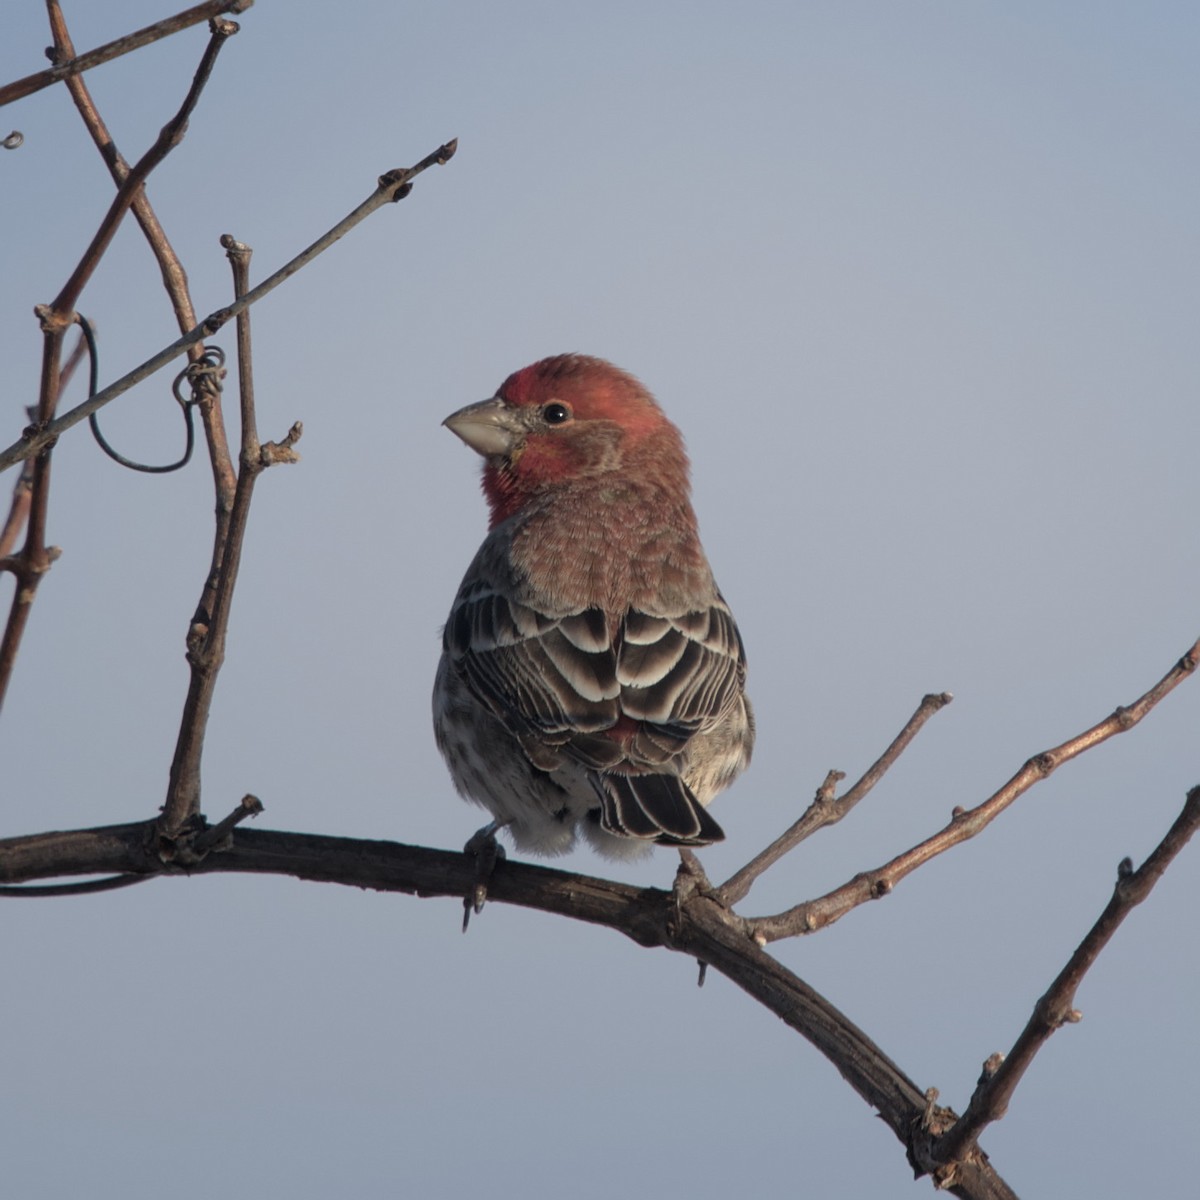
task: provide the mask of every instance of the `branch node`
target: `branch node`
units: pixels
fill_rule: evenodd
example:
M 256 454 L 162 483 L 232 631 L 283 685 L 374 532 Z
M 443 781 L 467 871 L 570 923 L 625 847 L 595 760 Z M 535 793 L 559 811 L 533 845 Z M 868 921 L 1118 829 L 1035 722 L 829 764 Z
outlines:
M 295 444 L 303 434 L 303 423 L 297 420 L 291 427 L 283 439 L 277 442 L 268 442 L 260 445 L 259 462 L 261 466 L 268 467 L 277 463 L 297 463 L 301 457 L 294 449 Z
M 50 304 L 39 303 L 34 306 L 33 312 L 38 321 L 40 330 L 44 334 L 64 331 L 75 323 L 75 315 L 73 311 L 65 314 L 59 312 Z
M 252 253 L 252 249 L 249 245 L 238 240 L 229 234 L 222 234 L 219 240 L 221 247 L 226 250 L 228 256 L 232 258 L 244 256 L 248 259 Z
M 1117 869 L 1118 885 L 1129 878 L 1134 874 L 1134 866 L 1131 858 L 1126 855 L 1119 863 Z
M 1047 777 L 1057 765 L 1052 752 L 1046 751 L 1035 755 L 1028 760 L 1028 766 L 1042 778 Z
M 1005 1060 L 1005 1055 L 1000 1052 L 994 1052 L 984 1061 L 978 1083 L 983 1084 L 992 1078 L 996 1073 Z

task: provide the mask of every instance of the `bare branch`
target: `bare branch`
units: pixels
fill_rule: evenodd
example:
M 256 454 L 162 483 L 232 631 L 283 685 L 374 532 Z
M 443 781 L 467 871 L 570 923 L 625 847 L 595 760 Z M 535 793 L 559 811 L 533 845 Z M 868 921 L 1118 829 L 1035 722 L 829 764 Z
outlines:
M 949 824 L 936 834 L 882 866 L 860 874 L 825 896 L 800 904 L 780 914 L 752 919 L 749 924 L 761 944 L 787 937 L 803 935 L 828 926 L 861 903 L 888 895 L 899 881 L 931 859 L 976 835 L 1027 790 L 1053 772 L 1057 767 L 1137 724 L 1171 691 L 1194 671 L 1200 658 L 1200 640 L 1196 641 L 1165 676 L 1129 707 L 1118 708 L 1112 715 L 1066 742 L 1029 759 L 1015 775 L 987 800 L 971 810 L 955 809 Z
M 874 1107 L 898 1136 L 918 1173 L 937 1171 L 954 1194 L 979 1200 L 1009 1200 L 1013 1195 L 973 1145 L 947 1175 L 947 1165 L 929 1157 L 933 1132 L 927 1127 L 925 1095 L 901 1069 L 836 1007 L 747 939 L 739 920 L 697 888 L 686 891 L 644 888 L 504 859 L 489 879 L 489 900 L 514 904 L 612 928 L 644 947 L 664 947 L 707 962 L 782 1019 L 828 1057 L 856 1091 Z M 385 842 L 238 828 L 231 831 L 229 849 L 208 855 L 184 873 L 243 872 L 270 874 L 420 896 L 452 898 L 457 905 L 475 880 L 475 862 L 471 855 Z M 0 881 L 10 884 L 38 878 L 123 871 L 138 875 L 167 872 L 153 847 L 157 828 L 153 822 L 0 840 Z
M 191 670 L 188 694 L 184 705 L 159 832 L 160 845 L 168 856 L 175 856 L 174 842 L 200 810 L 202 749 L 218 674 L 224 661 L 227 632 L 255 482 L 265 468 L 281 458 L 264 459 L 257 432 L 254 405 L 249 311 L 244 308 L 237 315 L 242 446 L 235 495 L 225 534 L 221 559 L 214 582 L 205 584 L 200 616 L 192 622 L 187 639 L 187 657 Z M 235 301 L 244 297 L 249 289 L 250 248 L 227 235 L 222 238 L 233 272 Z
M 16 561 L 8 558 L 24 525 L 30 506 L 33 478 L 33 462 L 27 459 L 25 466 L 14 487 L 9 513 L 0 532 L 0 571 L 7 570 L 17 572 Z M 66 388 L 82 360 L 86 347 L 85 339 L 81 333 L 60 373 L 60 391 Z M 26 410 L 28 419 L 34 419 L 37 410 L 31 407 Z
M 214 19 L 209 40 L 188 92 L 178 112 L 163 128 L 154 143 L 130 170 L 120 186 L 101 224 L 75 270 L 51 306 L 50 320 L 68 324 L 79 297 L 111 242 L 133 199 L 148 176 L 182 140 L 190 117 L 209 78 L 221 49 L 227 40 L 239 30 L 236 22 Z
M 225 12 L 240 13 L 252 6 L 254 0 L 209 0 L 203 3 L 80 55 L 57 61 L 51 68 L 26 76 L 0 88 L 0 107 L 111 60 Z
M 952 700 L 952 694 L 945 692 L 925 695 L 916 711 L 888 748 L 858 781 L 840 798 L 835 798 L 836 785 L 844 776 L 842 772 L 830 771 L 811 804 L 793 825 L 717 890 L 717 899 L 728 907 L 743 900 L 759 876 L 819 829 L 838 822 L 873 788 L 913 739 L 929 718 Z
M 1074 1008 L 1075 994 L 1084 977 L 1128 914 L 1150 894 L 1151 890 L 1200 825 L 1200 785 L 1189 790 L 1182 810 L 1163 839 L 1138 870 L 1134 871 L 1130 859 L 1123 860 L 1118 868 L 1118 879 L 1108 905 L 1045 994 L 1039 999 L 1029 1020 L 1007 1057 L 985 1073 L 961 1119 L 935 1145 L 939 1155 L 951 1159 L 959 1157 L 965 1148 L 974 1143 L 986 1126 L 1004 1115 L 1014 1091 L 1039 1050 L 1062 1025 L 1079 1021 L 1082 1015 Z
M 35 307 L 43 331 L 43 359 L 35 427 L 44 429 L 54 418 L 61 388 L 60 369 L 61 347 L 66 328 L 75 320 L 74 306 L 109 245 L 124 215 L 146 177 L 182 138 L 189 117 L 209 77 L 221 46 L 238 28 L 235 22 L 213 19 L 210 40 L 183 105 L 125 179 L 83 257 L 53 303 Z M 48 439 L 37 451 L 30 490 L 26 540 L 20 555 L 8 562 L 18 579 L 0 647 L 0 707 L 4 699 L 40 580 L 58 555 L 44 545 L 49 498 L 51 451 L 55 438 Z M 57 14 L 57 0 L 49 0 L 52 21 Z
M 159 264 L 164 286 L 170 299 L 181 334 L 186 333 L 197 324 L 185 270 L 160 224 L 143 187 L 133 195 L 131 210 Z M 198 406 L 207 439 L 217 501 L 218 529 L 213 558 L 213 572 L 219 560 L 235 486 L 235 478 L 220 406 L 206 389 Z M 66 78 L 66 86 L 90 134 L 119 189 L 125 182 L 132 170 L 118 149 L 93 101 L 84 79 L 77 74 Z M 57 1 L 49 3 L 51 30 L 60 61 L 75 57 L 74 47 Z M 204 360 L 205 347 L 201 341 L 188 348 L 188 357 L 194 365 Z
M 212 313 L 186 334 L 110 385 L 56 419 L 31 426 L 19 440 L 0 452 L 0 472 L 38 453 L 69 429 L 163 367 L 181 353 L 214 333 L 239 313 L 258 301 L 338 240 L 378 208 L 404 198 L 411 190 L 411 180 L 429 167 L 449 161 L 457 147 L 457 139 L 453 139 L 410 168 L 393 170 L 382 175 L 376 191 L 345 218 L 310 246 L 232 305 Z

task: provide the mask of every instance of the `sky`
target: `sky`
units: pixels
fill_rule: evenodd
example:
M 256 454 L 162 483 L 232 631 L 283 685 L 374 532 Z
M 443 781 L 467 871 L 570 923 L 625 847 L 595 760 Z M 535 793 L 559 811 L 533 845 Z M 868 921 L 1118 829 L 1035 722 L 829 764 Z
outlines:
M 231 299 L 221 233 L 250 243 L 258 281 L 369 196 L 381 171 L 412 163 L 456 135 L 459 154 L 252 310 L 260 433 L 275 438 L 302 419 L 301 463 L 261 478 L 204 760 L 204 811 L 217 819 L 254 791 L 269 827 L 460 848 L 481 818 L 455 795 L 430 734 L 429 701 L 442 621 L 486 525 L 475 457 L 439 424 L 524 364 L 563 350 L 602 355 L 642 378 L 687 436 L 704 545 L 746 640 L 759 733 L 754 765 L 713 809 L 729 838 L 701 855 L 712 878 L 725 879 L 796 817 L 830 768 L 861 774 L 931 690 L 956 695 L 866 802 L 764 876 L 741 911 L 773 913 L 886 861 L 994 791 L 1031 755 L 1073 736 L 1150 687 L 1200 634 L 1196 482 L 1200 11 L 1186 3 L 574 3 L 339 5 L 258 0 L 222 54 L 183 144 L 152 177 L 148 194 L 187 268 L 200 313 Z M 4 980 L 0 1151 L 12 1196 L 203 1197 L 665 1195 L 917 1196 L 901 1146 L 816 1051 L 718 976 L 697 990 L 694 963 L 587 926 L 495 904 L 461 937 L 459 905 L 279 879 L 212 875 L 81 898 L 8 902 L 0 912 Z M 1062 768 L 984 832 L 821 934 L 775 946 L 778 957 L 864 1028 L 912 1078 L 961 1111 L 987 1055 L 1010 1047 L 1038 999 L 1108 900 L 1120 858 L 1147 856 L 1200 778 L 1200 681 L 1191 680 L 1135 729 Z M 40 590 L 0 728 L 4 836 L 148 818 L 161 802 L 187 680 L 183 639 L 207 566 L 213 496 L 205 464 L 158 479 L 122 471 L 78 427 L 56 449 L 49 538 L 64 551 Z M 1018 1194 L 1092 1198 L 1183 1194 L 1196 1121 L 1199 849 L 1191 847 L 1119 932 L 1076 996 L 1085 1019 L 1055 1035 L 982 1145 Z M 45 90 L 0 112 L 26 142 L 0 155 L 2 444 L 16 439 L 36 390 L 41 346 L 31 307 L 57 294 L 110 202 L 112 185 L 63 89 Z M 177 336 L 152 257 L 129 221 L 78 306 L 99 328 L 102 382 L 116 378 Z M 197 28 L 90 72 L 87 81 L 126 158 L 138 157 L 182 99 L 207 37 Z M 103 411 L 104 433 L 127 455 L 168 462 L 183 439 L 165 371 Z M 42 69 L 44 7 L 21 0 L 0 21 L 0 81 Z M 169 14 L 169 5 L 65 3 L 80 51 Z M 676 856 L 614 866 L 583 850 L 555 866 L 667 886 Z

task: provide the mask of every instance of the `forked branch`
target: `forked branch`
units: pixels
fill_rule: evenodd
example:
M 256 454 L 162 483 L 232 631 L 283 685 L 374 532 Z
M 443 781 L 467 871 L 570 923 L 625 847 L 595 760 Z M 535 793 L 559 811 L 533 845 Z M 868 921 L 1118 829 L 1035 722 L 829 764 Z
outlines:
M 254 0 L 210 0 L 77 56 L 72 51 L 65 55 L 57 55 L 55 65 L 0 87 L 0 107 L 34 93 L 57 82 L 75 77 L 90 69 L 225 12 L 238 14 L 252 6 Z
M 1196 641 L 1159 682 L 1128 707 L 1121 707 L 1104 720 L 1058 746 L 1031 757 L 1013 777 L 985 801 L 970 810 L 955 809 L 948 826 L 882 866 L 861 873 L 837 889 L 778 914 L 750 919 L 749 924 L 755 938 L 763 943 L 810 933 L 828 926 L 862 903 L 888 895 L 897 883 L 931 859 L 978 834 L 1019 797 L 1062 765 L 1105 741 L 1134 727 L 1171 691 L 1194 671 L 1200 658 L 1200 640 Z
M 966 1148 L 974 1143 L 988 1124 L 1002 1117 L 1016 1088 L 1039 1050 L 1061 1026 L 1081 1020 L 1081 1014 L 1073 1007 L 1080 982 L 1133 908 L 1145 900 L 1164 872 L 1200 826 L 1200 785 L 1189 789 L 1182 811 L 1157 847 L 1136 871 L 1127 857 L 1119 864 L 1117 882 L 1106 908 L 1044 995 L 1039 999 L 1026 1026 L 1007 1055 L 992 1070 L 987 1067 L 963 1117 L 936 1143 L 935 1154 L 947 1160 L 957 1160 Z
M 792 826 L 717 890 L 717 898 L 727 906 L 738 903 L 747 895 L 758 877 L 803 841 L 822 828 L 840 821 L 863 799 L 904 751 L 929 718 L 953 700 L 952 694 L 945 692 L 926 695 L 911 718 L 883 754 L 843 796 L 836 797 L 836 785 L 844 776 L 842 772 L 830 771 L 811 804 Z
M 457 139 L 452 139 L 411 167 L 390 171 L 380 176 L 378 185 L 372 195 L 309 247 L 233 304 L 210 314 L 195 327 L 118 380 L 52 421 L 30 427 L 21 439 L 0 452 L 0 471 L 6 470 L 50 445 L 63 433 L 162 368 L 191 346 L 210 336 L 305 266 L 381 206 L 401 200 L 411 192 L 413 179 L 431 166 L 448 162 L 457 149 Z

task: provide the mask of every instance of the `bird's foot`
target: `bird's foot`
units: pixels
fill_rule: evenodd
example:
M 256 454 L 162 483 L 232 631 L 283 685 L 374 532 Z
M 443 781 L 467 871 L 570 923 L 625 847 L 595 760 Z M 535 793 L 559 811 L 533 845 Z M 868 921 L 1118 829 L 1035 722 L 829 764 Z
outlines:
M 673 888 L 677 902 L 681 902 L 696 893 L 707 893 L 712 890 L 712 886 L 699 859 L 691 849 L 684 847 L 679 847 L 680 863 L 676 873 Z
M 506 857 L 505 848 L 496 840 L 495 833 L 508 822 L 493 821 L 476 832 L 464 846 L 464 853 L 473 856 L 476 861 L 475 881 L 463 901 L 463 933 L 467 931 L 472 910 L 475 914 L 481 913 L 486 901 L 488 884 L 498 863 Z

